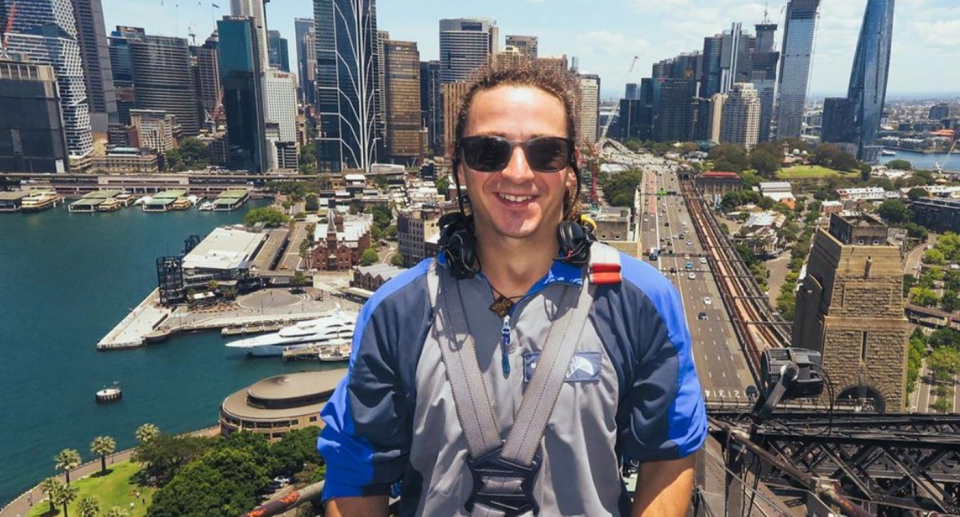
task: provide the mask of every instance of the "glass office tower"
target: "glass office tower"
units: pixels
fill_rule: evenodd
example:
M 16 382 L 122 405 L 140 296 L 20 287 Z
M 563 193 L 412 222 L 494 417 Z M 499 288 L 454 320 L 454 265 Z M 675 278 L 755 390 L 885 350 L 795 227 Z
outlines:
M 777 139 L 800 137 L 802 130 L 802 121 L 804 113 L 812 56 L 814 38 L 820 0 L 790 0 L 787 6 L 785 32 L 782 48 L 779 84 L 779 98 L 777 114 Z
M 875 146 L 886 95 L 892 41 L 895 0 L 868 0 L 853 65 L 848 92 L 848 97 L 853 109 L 853 122 L 858 134 L 858 150 L 860 159 L 869 162 L 876 161 L 878 151 Z

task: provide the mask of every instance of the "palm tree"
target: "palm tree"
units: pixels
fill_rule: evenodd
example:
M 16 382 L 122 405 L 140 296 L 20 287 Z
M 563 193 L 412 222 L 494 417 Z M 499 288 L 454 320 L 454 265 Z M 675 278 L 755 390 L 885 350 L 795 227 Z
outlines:
M 100 456 L 101 462 L 101 473 L 106 474 L 107 471 L 106 466 L 106 455 L 111 454 L 115 451 L 116 443 L 112 437 L 106 436 L 97 436 L 92 442 L 90 448 L 91 452 Z
M 100 511 L 100 505 L 99 500 L 95 497 L 89 496 L 80 500 L 77 507 L 80 517 L 96 517 Z
M 56 477 L 49 477 L 39 484 L 41 489 L 47 496 L 50 506 L 50 514 L 54 514 L 55 510 L 54 501 L 52 495 L 60 489 L 58 488 L 64 484 Z
M 141 445 L 151 441 L 160 434 L 160 429 L 155 425 L 150 423 L 146 423 L 137 428 L 135 435 L 137 440 Z
M 64 517 L 68 517 L 68 506 L 77 498 L 79 490 L 78 488 L 67 485 L 63 485 L 61 484 L 50 494 L 51 502 L 55 505 L 63 507 Z
M 54 457 L 56 463 L 55 468 L 65 472 L 66 480 L 66 484 L 70 485 L 70 471 L 77 468 L 81 463 L 81 457 L 78 451 L 71 449 L 64 449 Z
M 105 515 L 105 517 L 129 517 L 128 512 L 121 508 L 115 506 L 110 509 Z

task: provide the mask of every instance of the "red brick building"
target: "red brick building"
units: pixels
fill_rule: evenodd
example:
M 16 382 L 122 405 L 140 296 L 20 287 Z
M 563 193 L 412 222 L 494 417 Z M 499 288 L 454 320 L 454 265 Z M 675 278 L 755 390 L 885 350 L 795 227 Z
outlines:
M 362 254 L 371 244 L 371 237 L 372 215 L 345 216 L 332 209 L 328 211 L 328 222 L 326 228 L 318 227 L 314 236 L 315 245 L 312 255 L 312 264 L 316 269 L 326 271 L 347 271 L 359 264 Z

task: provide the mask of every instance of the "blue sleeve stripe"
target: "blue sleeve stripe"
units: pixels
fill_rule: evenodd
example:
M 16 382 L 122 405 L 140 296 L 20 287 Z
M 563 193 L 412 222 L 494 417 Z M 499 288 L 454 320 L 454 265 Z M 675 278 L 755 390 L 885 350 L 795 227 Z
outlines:
M 430 258 L 393 279 L 377 290 L 373 297 L 364 304 L 357 321 L 348 372 L 322 410 L 321 416 L 325 426 L 318 440 L 318 450 L 327 463 L 327 479 L 324 492 L 324 500 L 336 497 L 359 496 L 382 492 L 383 487 L 370 485 L 374 474 L 373 458 L 376 450 L 367 438 L 357 435 L 348 397 L 349 383 L 363 336 L 378 305 L 390 296 L 427 273 Z
M 659 271 L 644 262 L 622 254 L 622 270 L 623 278 L 641 289 L 654 306 L 666 326 L 670 341 L 676 349 L 678 361 L 677 384 L 677 394 L 669 410 L 668 439 L 677 445 L 679 457 L 683 457 L 699 449 L 706 440 L 707 425 L 705 407 L 693 357 L 691 339 L 678 291 Z

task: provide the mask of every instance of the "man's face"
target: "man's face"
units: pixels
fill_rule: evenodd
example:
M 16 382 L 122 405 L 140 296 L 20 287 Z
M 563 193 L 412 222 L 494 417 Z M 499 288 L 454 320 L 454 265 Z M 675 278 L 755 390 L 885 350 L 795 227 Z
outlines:
M 478 233 L 490 232 L 494 235 L 515 239 L 552 236 L 562 218 L 564 193 L 575 185 L 575 176 L 569 167 L 559 172 L 537 172 L 530 168 L 520 146 L 514 148 L 510 162 L 504 170 L 490 173 L 474 171 L 462 162 L 458 172 L 461 183 L 467 187 Z M 514 142 L 521 142 L 540 136 L 568 137 L 565 110 L 560 100 L 538 88 L 526 86 L 502 86 L 476 94 L 472 102 L 463 136 L 498 136 Z

